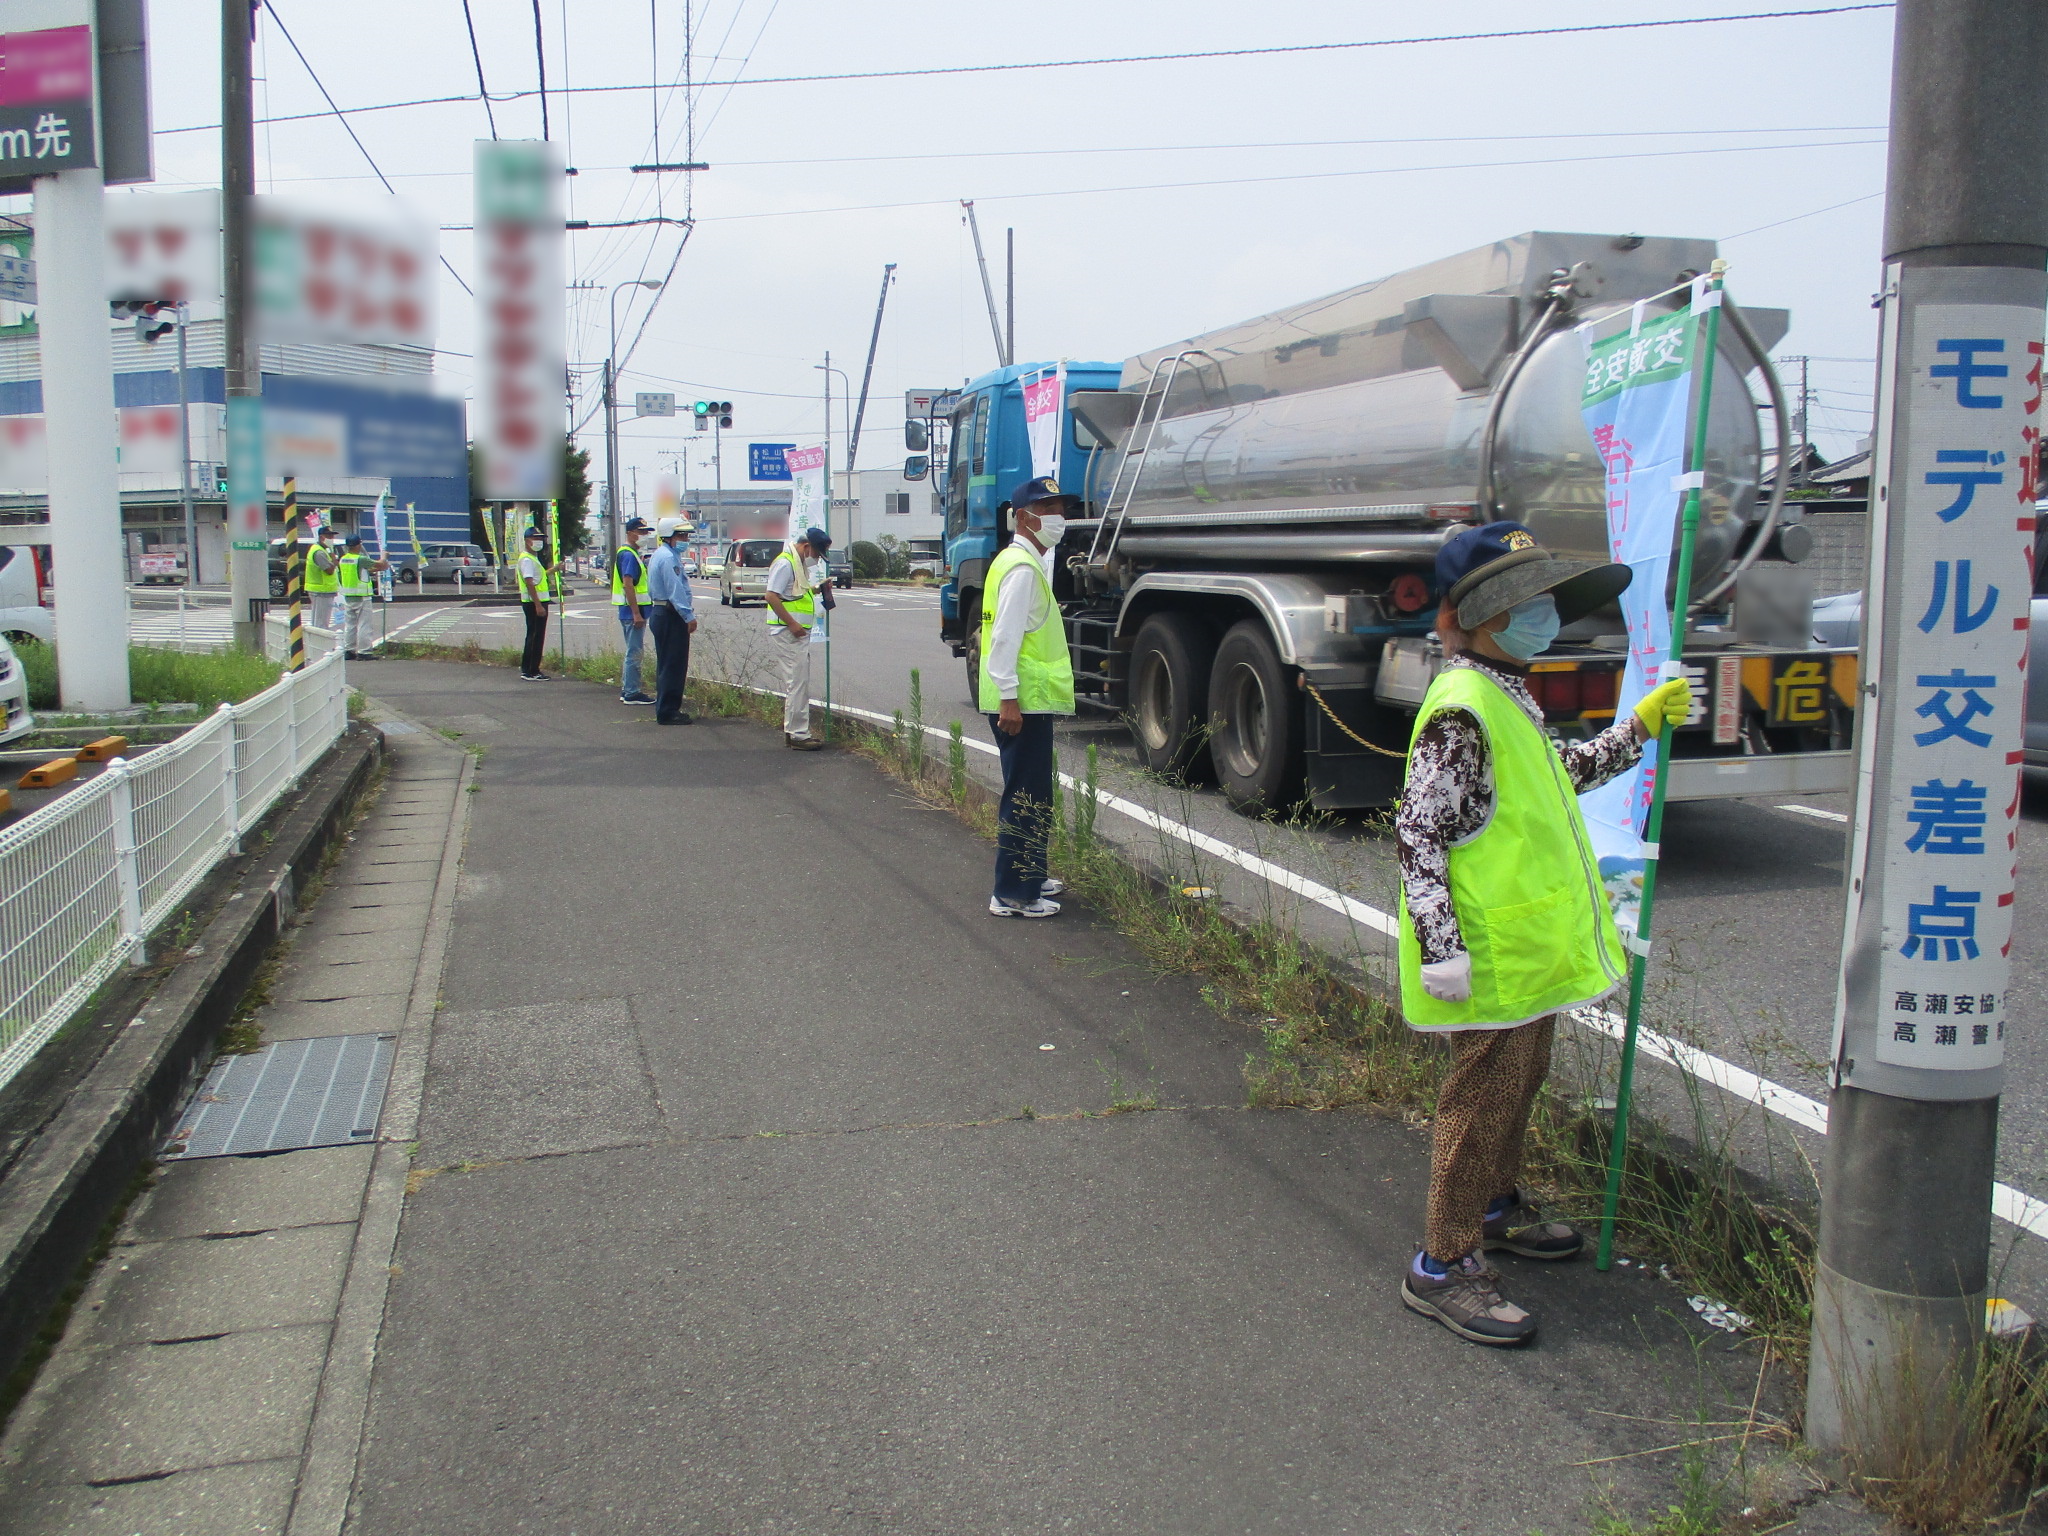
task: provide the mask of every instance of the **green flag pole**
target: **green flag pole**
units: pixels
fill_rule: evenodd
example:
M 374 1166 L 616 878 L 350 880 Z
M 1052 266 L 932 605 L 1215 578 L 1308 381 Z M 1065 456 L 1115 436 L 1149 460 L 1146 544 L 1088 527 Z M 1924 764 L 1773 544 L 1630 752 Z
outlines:
M 559 499 L 552 499 L 548 502 L 549 542 L 552 560 L 557 566 L 552 582 L 556 602 L 557 658 L 559 671 L 566 671 L 566 602 L 561 544 Z
M 1646 975 L 1672 731 L 1668 721 L 1660 725 L 1656 768 L 1645 832 L 1647 851 L 1639 912 L 1631 953 L 1628 1005 L 1596 1261 L 1598 1271 L 1611 1268 L 1614 1231 L 1624 1167 L 1644 984 Z M 1683 506 L 1669 649 L 1669 664 L 1679 663 L 1683 650 L 1702 493 L 1708 428 L 1726 262 L 1714 260 L 1707 285 L 1704 347 L 1699 357 L 1700 384 L 1689 459 L 1691 479 Z

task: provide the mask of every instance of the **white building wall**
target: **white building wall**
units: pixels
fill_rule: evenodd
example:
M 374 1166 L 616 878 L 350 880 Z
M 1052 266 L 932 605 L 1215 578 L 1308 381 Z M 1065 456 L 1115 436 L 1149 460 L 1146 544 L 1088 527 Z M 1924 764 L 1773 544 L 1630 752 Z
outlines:
M 855 515 L 855 538 L 875 541 L 884 535 L 893 535 L 898 541 L 944 537 L 944 517 L 938 501 L 936 482 L 930 477 L 918 482 L 904 480 L 898 467 L 858 472 L 858 505 Z

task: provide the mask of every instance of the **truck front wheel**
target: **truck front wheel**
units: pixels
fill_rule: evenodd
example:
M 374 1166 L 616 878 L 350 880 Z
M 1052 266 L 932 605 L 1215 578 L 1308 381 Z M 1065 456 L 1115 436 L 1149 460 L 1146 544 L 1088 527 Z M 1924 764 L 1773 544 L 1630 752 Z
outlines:
M 1234 808 L 1252 814 L 1288 808 L 1300 797 L 1304 775 L 1302 714 L 1299 696 L 1262 621 L 1248 618 L 1231 628 L 1217 647 L 1209 688 L 1210 751 L 1220 784 Z
M 1157 613 L 1146 619 L 1137 634 L 1129 665 L 1129 717 L 1140 760 L 1148 770 L 1172 776 L 1206 780 L 1210 762 L 1207 725 L 1210 676 L 1216 652 L 1212 635 L 1198 620 L 1179 613 Z
M 980 710 L 981 633 L 981 605 L 982 595 L 980 589 L 971 589 L 962 594 L 959 605 L 960 617 L 960 633 L 965 663 L 969 699 L 975 709 Z

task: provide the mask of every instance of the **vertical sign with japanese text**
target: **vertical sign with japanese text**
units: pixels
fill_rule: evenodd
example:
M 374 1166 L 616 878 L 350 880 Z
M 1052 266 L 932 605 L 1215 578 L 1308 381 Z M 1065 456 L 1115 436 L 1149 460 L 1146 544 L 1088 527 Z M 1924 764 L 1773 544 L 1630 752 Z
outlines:
M 1639 305 L 1628 328 L 1589 346 L 1581 410 L 1605 471 L 1609 558 L 1632 567 L 1633 579 L 1619 600 L 1629 641 L 1616 718 L 1623 720 L 1655 683 L 1670 646 L 1669 586 L 1678 511 L 1685 493 L 1676 483 L 1683 472 L 1696 321 L 1689 309 L 1648 320 Z M 1646 863 L 1643 835 L 1654 789 L 1657 753 L 1652 745 L 1634 768 L 1579 798 L 1618 927 L 1631 933 L 1636 928 Z
M 1028 376 L 1022 391 L 1032 477 L 1058 477 L 1060 455 L 1060 431 L 1064 390 L 1064 362 L 1035 376 Z
M 227 462 L 229 475 L 226 518 L 233 550 L 260 551 L 267 549 L 267 499 L 264 458 L 264 418 L 261 398 L 253 396 L 231 396 L 226 403 Z
M 99 164 L 94 122 L 94 42 L 90 24 L 0 34 L 0 192 L 26 191 L 33 178 Z
M 558 496 L 563 466 L 566 374 L 564 276 L 563 160 L 560 147 L 550 141 L 477 141 L 475 156 L 478 402 L 482 423 L 479 439 L 484 499 L 542 501 Z
M 2043 325 L 2048 276 L 2019 270 L 1892 268 L 1887 286 L 1882 387 L 1891 391 L 1888 440 L 1880 446 L 1872 570 L 1878 598 L 1866 610 L 1866 673 L 1878 690 L 1861 745 L 1858 817 L 1836 1043 L 1843 1080 L 1874 1091 L 1933 1098 L 1985 1096 L 1984 1077 L 2002 1067 L 2017 856 L 2016 842 L 2042 386 Z M 1953 1085 L 1930 1087 L 1930 1069 Z
M 821 446 L 786 449 L 782 456 L 792 485 L 787 539 L 792 543 L 810 526 L 824 526 L 826 496 L 824 483 L 825 449 Z

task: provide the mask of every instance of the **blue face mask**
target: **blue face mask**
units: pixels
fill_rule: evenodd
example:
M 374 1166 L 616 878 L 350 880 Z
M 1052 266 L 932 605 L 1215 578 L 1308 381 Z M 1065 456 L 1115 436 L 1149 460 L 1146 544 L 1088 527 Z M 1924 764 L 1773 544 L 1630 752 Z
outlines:
M 1509 609 L 1509 623 L 1491 637 L 1502 650 L 1519 662 L 1527 663 L 1550 646 L 1560 632 L 1561 624 L 1553 597 L 1547 592 Z

